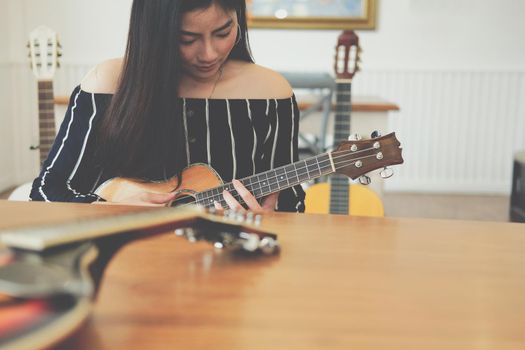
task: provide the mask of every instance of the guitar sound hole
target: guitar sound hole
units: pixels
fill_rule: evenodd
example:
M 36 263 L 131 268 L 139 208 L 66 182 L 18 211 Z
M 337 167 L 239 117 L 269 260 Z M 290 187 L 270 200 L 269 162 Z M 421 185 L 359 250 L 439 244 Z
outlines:
M 187 195 L 188 196 L 182 196 L 177 198 L 171 203 L 170 207 L 176 207 L 181 205 L 190 204 L 194 204 L 195 202 L 195 198 L 191 196 Z

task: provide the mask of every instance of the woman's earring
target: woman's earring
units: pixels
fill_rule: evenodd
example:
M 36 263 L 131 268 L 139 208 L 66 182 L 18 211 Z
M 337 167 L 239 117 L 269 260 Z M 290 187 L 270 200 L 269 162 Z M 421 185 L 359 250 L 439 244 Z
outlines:
M 239 24 L 237 25 L 238 29 L 237 34 L 237 39 L 234 45 L 236 46 L 241 40 L 242 36 L 242 34 L 241 29 Z

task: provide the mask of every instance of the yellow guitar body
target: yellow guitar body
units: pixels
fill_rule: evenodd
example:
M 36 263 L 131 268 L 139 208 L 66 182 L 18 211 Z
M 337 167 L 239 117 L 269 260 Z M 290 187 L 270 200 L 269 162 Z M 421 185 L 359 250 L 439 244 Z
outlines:
M 349 201 L 350 215 L 357 216 L 365 216 L 384 217 L 384 208 L 381 200 L 377 194 L 365 186 L 356 184 L 349 186 Z M 330 183 L 318 183 L 307 188 L 305 204 L 307 213 L 326 214 L 330 213 Z

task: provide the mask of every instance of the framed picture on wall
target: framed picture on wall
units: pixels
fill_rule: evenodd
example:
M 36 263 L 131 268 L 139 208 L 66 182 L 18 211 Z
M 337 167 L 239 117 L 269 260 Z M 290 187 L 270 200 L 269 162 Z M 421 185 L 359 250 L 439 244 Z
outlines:
M 255 28 L 305 29 L 375 29 L 376 6 L 377 0 L 247 0 L 248 12 L 249 26 Z

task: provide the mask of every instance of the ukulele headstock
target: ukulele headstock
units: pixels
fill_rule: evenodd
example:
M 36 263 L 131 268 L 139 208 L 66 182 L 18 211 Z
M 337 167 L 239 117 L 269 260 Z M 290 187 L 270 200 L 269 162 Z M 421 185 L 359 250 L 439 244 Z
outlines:
M 336 173 L 343 174 L 353 179 L 356 179 L 365 174 L 376 169 L 385 168 L 390 165 L 403 164 L 402 150 L 394 132 L 384 136 L 370 139 L 345 141 L 341 142 L 332 154 Z
M 337 79 L 346 79 L 351 80 L 360 68 L 360 59 L 361 49 L 359 46 L 359 39 L 355 32 L 351 30 L 346 30 L 338 37 L 338 41 L 335 52 L 335 62 L 334 66 L 335 74 Z

